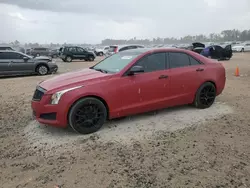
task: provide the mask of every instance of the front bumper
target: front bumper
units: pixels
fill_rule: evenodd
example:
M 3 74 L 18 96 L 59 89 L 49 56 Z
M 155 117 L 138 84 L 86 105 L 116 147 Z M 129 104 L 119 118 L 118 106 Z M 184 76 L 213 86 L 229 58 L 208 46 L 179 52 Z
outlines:
M 233 52 L 241 52 L 242 49 L 232 49 Z
M 36 101 L 32 100 L 31 104 L 32 112 L 33 117 L 40 123 L 43 124 L 50 125 L 63 128 L 67 127 L 67 117 L 68 109 L 65 105 L 60 104 L 54 105 L 50 105 L 51 95 L 44 95 L 40 101 Z
M 49 73 L 56 73 L 58 70 L 58 66 L 55 64 L 50 64 L 49 67 Z

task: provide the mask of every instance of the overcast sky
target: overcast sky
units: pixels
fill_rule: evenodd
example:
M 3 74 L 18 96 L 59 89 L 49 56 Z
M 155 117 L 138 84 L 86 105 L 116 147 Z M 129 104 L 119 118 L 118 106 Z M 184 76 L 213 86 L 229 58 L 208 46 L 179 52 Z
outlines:
M 207 34 L 213 32 L 219 32 L 225 29 L 250 29 L 250 0 L 151 0 L 62 0 L 0 0 L 0 22 L 1 26 L 0 33 L 0 41 L 13 41 L 17 39 L 21 42 L 58 43 L 68 42 L 69 43 L 100 43 L 104 38 L 127 39 L 135 37 L 140 38 L 167 37 L 178 37 L 190 34 L 193 35 L 202 33 Z

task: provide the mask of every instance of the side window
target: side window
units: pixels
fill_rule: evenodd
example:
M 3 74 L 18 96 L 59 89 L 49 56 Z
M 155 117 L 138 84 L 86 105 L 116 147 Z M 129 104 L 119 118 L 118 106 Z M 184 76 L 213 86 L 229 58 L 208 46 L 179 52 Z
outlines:
M 0 54 L 0 59 L 23 59 L 24 56 L 18 53 L 12 52 L 3 52 L 1 53 Z
M 6 52 L 0 52 L 0 60 L 7 59 L 7 57 Z
M 10 52 L 6 52 L 5 55 L 6 58 L 4 59 L 23 59 L 23 55 L 19 54 L 20 53 Z
M 109 48 L 110 47 L 105 47 L 104 50 L 108 50 Z
M 136 46 L 129 46 L 128 49 L 136 49 L 138 47 Z
M 189 58 L 187 54 L 183 53 L 172 53 L 174 52 L 170 53 L 169 54 L 170 68 L 174 68 L 183 67 L 189 66 Z
M 125 48 L 121 48 L 119 51 L 119 52 L 124 51 L 129 49 L 129 47 L 123 47 Z
M 166 64 L 165 61 L 166 57 L 165 53 L 155 53 L 141 59 L 141 61 L 140 59 L 136 65 L 141 66 L 143 67 L 145 72 L 151 72 L 155 71 L 164 70 L 166 68 Z
M 191 56 L 189 56 L 190 64 L 191 65 L 199 65 L 202 64 Z
M 77 48 L 77 52 L 79 52 L 83 53 L 84 51 L 85 50 L 81 48 Z
M 69 46 L 68 51 L 72 52 L 76 52 L 76 48 L 72 47 L 70 47 Z

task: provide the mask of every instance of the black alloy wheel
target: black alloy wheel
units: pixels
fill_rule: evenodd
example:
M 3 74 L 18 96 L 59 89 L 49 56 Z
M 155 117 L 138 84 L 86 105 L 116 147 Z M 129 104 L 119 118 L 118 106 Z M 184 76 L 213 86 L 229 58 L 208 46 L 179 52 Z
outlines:
M 81 134 L 87 134 L 92 133 L 97 131 L 102 127 L 105 122 L 107 118 L 107 110 L 104 104 L 99 100 L 95 98 L 90 97 L 81 99 L 74 104 L 71 109 L 68 116 L 69 124 L 75 131 Z
M 201 109 L 208 108 L 214 103 L 216 96 L 216 89 L 214 84 L 210 82 L 206 82 L 199 88 L 196 94 L 194 104 L 196 107 Z

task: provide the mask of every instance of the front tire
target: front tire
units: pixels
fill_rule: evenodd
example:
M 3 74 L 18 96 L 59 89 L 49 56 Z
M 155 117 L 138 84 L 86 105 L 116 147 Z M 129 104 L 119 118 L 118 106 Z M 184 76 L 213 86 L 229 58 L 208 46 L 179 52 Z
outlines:
M 48 74 L 49 70 L 47 66 L 43 65 L 39 65 L 36 69 L 36 72 L 40 75 L 44 75 Z
M 216 96 L 216 88 L 214 84 L 210 82 L 207 82 L 200 86 L 201 87 L 197 90 L 194 102 L 194 106 L 197 108 L 202 109 L 208 108 L 214 103 Z
M 70 110 L 68 117 L 69 124 L 72 129 L 78 133 L 83 134 L 89 134 L 97 131 L 102 127 L 105 122 L 107 118 L 107 110 L 104 104 L 99 100 L 95 98 L 89 97 L 78 100 L 75 104 L 74 104 Z
M 72 57 L 68 56 L 66 58 L 67 63 L 68 62 L 72 62 Z

